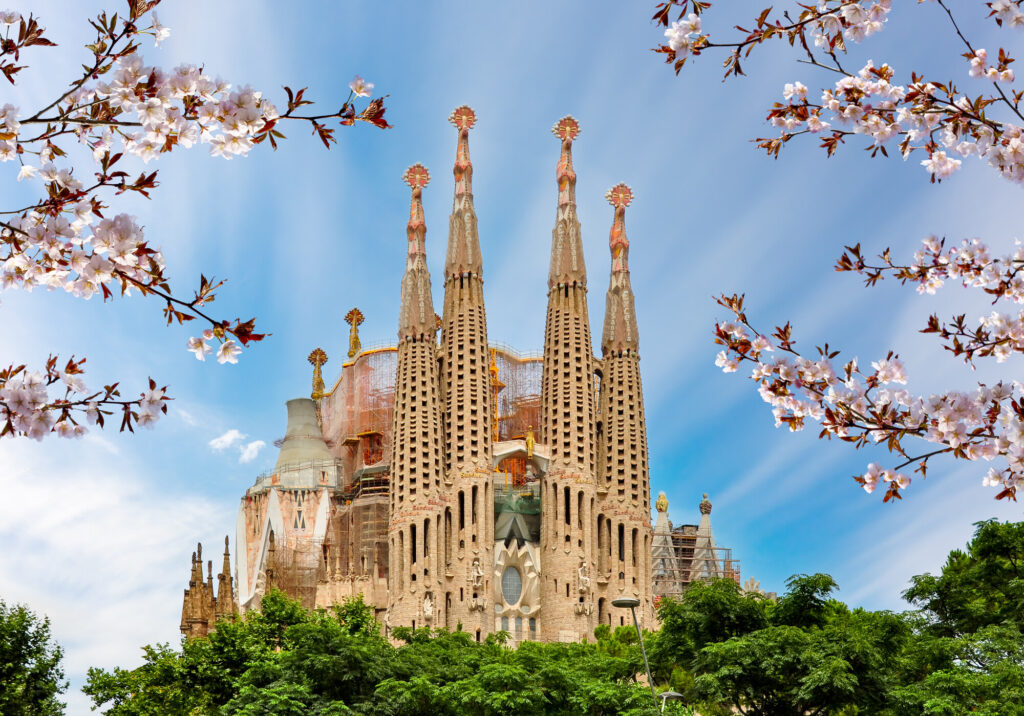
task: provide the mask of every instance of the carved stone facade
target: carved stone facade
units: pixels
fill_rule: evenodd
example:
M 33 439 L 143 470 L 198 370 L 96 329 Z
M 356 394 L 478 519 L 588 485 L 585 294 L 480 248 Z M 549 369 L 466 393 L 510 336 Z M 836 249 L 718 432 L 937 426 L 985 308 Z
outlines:
M 472 109 L 460 106 L 449 118 L 457 131 L 454 198 L 444 267 L 442 316 L 435 315 L 426 255 L 426 223 L 421 196 L 431 178 L 422 165 L 411 166 L 404 177 L 412 192 L 405 271 L 402 278 L 397 347 L 364 349 L 357 334 L 362 312 L 348 312 L 350 357 L 330 390 L 320 376 L 326 353 L 314 350 L 314 398 L 288 401 L 288 425 L 275 470 L 259 477 L 243 498 L 237 522 L 237 597 L 241 610 L 255 608 L 271 582 L 312 608 L 361 594 L 387 626 L 462 628 L 479 639 L 497 630 L 509 631 L 513 642 L 589 639 L 599 622 L 615 626 L 629 622 L 629 612 L 611 607 L 614 598 L 638 597 L 642 624 L 653 627 L 649 470 L 635 311 L 629 277 L 624 216 L 633 194 L 622 184 L 607 193 L 614 210 L 610 242 L 612 265 L 600 357 L 595 356 L 587 307 L 587 280 L 572 155 L 580 124 L 568 116 L 553 127 L 561 149 L 556 167 L 557 201 L 550 260 L 543 355 L 529 358 L 488 342 L 483 286 L 483 264 L 473 197 L 469 134 L 477 119 Z

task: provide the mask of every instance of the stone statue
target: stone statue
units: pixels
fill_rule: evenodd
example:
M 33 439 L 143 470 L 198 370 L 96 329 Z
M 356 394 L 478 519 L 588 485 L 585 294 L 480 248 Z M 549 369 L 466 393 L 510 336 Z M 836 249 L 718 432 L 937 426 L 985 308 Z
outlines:
M 581 595 L 587 594 L 590 590 L 591 580 L 589 574 L 589 569 L 585 558 L 581 556 L 578 568 L 578 590 Z
M 434 609 L 433 604 L 432 594 L 429 592 L 424 595 L 423 610 L 423 614 L 424 620 L 429 622 L 432 621 Z
M 483 579 L 484 575 L 479 558 L 474 558 L 472 565 L 471 573 L 472 585 L 475 587 L 483 587 Z

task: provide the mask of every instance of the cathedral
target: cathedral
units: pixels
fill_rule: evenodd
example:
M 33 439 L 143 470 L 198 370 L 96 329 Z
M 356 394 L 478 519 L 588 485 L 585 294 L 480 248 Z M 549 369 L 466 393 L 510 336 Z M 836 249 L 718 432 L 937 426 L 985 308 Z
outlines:
M 204 583 L 201 554 L 193 557 L 193 573 L 183 609 L 182 632 L 195 636 L 212 628 L 215 616 L 257 608 L 265 591 L 276 586 L 309 607 L 326 606 L 361 594 L 387 628 L 402 626 L 460 629 L 480 638 L 503 629 L 511 642 L 589 640 L 597 624 L 630 624 L 629 610 L 612 606 L 620 597 L 639 600 L 638 616 L 643 627 L 655 627 L 648 453 L 635 311 L 629 271 L 625 213 L 633 194 L 624 183 L 609 189 L 611 266 L 599 354 L 595 354 L 587 305 L 587 277 L 577 205 L 572 152 L 580 127 L 572 116 L 559 120 L 552 129 L 559 143 L 556 217 L 552 234 L 543 353 L 537 357 L 489 342 L 483 289 L 484 273 L 473 194 L 469 136 L 477 117 L 464 105 L 448 118 L 457 131 L 453 206 L 449 221 L 440 316 L 435 311 L 426 256 L 426 221 L 421 198 L 432 178 L 425 166 L 414 164 L 403 176 L 411 191 L 407 257 L 400 285 L 401 304 L 395 345 L 363 348 L 359 340 L 360 310 L 349 311 L 350 351 L 330 389 L 323 381 L 324 350 L 312 351 L 313 395 L 287 402 L 287 427 L 273 471 L 259 476 L 242 498 L 235 530 L 235 571 L 232 577 L 227 554 L 214 600 L 212 567 Z

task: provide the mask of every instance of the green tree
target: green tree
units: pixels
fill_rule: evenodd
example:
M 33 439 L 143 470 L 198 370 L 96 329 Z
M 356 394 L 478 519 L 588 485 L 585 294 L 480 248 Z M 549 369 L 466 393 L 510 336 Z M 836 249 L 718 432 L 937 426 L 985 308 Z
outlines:
M 56 697 L 68 687 L 60 664 L 63 654 L 61 647 L 51 640 L 49 620 L 45 617 L 40 618 L 22 604 L 9 607 L 0 599 L 0 714 L 7 716 L 45 716 L 64 713 L 64 706 Z
M 977 523 L 974 538 L 967 544 L 966 551 L 952 550 L 939 576 L 926 574 L 913 577 L 911 587 L 903 593 L 904 598 L 920 608 L 930 621 L 930 631 L 937 635 L 950 637 L 973 633 L 986 626 L 995 625 L 1013 626 L 1019 631 L 1024 631 L 1024 522 L 1012 523 L 990 520 Z

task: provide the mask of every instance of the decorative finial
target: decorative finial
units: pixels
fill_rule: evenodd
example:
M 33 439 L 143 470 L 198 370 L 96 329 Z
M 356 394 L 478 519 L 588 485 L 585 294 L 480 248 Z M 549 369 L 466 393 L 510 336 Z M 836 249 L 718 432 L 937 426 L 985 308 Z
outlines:
M 525 441 L 528 459 L 532 459 L 535 446 L 535 438 L 532 425 L 529 425 L 527 429 Z
M 410 217 L 407 227 L 407 235 L 409 242 L 408 254 L 410 258 L 417 255 L 425 256 L 425 237 L 426 229 L 421 196 L 423 188 L 429 184 L 430 176 L 428 169 L 421 164 L 417 163 L 409 167 L 403 175 L 403 181 L 411 187 L 412 193 L 410 212 Z
M 468 148 L 468 132 L 476 123 L 476 113 L 469 107 L 464 105 L 455 109 L 449 117 L 449 121 L 459 130 L 456 161 L 454 166 L 455 186 L 455 195 L 456 199 L 462 196 L 472 194 L 472 186 L 471 182 L 473 170 Z
M 556 172 L 559 189 L 559 207 L 575 202 L 575 195 L 576 175 L 573 168 L 571 151 L 572 143 L 580 134 L 580 127 L 576 119 L 571 116 L 567 116 L 557 121 L 552 130 L 554 135 L 562 141 L 561 153 Z
M 629 242 L 626 235 L 624 218 L 625 214 L 625 209 L 631 202 L 633 198 L 633 193 L 630 187 L 623 183 L 619 183 L 606 192 L 606 199 L 614 208 L 614 215 L 613 224 L 610 231 L 609 241 L 612 257 L 612 273 L 628 271 L 628 254 Z
M 708 493 L 703 493 L 703 498 L 699 506 L 700 512 L 706 515 L 711 513 L 712 509 L 712 503 L 708 499 Z
M 421 164 L 417 163 L 407 168 L 402 178 L 404 182 L 408 184 L 414 191 L 418 188 L 424 187 L 428 185 L 430 178 L 428 169 Z
M 357 307 L 353 307 L 345 316 L 343 320 L 350 325 L 350 342 L 348 354 L 348 358 L 354 358 L 358 353 L 361 348 L 361 344 L 358 333 L 358 327 L 364 320 L 364 315 Z
M 327 362 L 328 357 L 322 348 L 317 347 L 308 355 L 308 362 L 314 366 L 311 399 L 318 400 L 324 397 L 325 389 L 325 385 L 322 378 L 321 367 Z
M 667 512 L 669 504 L 667 498 L 665 491 L 660 491 L 656 503 L 656 510 L 660 513 Z

